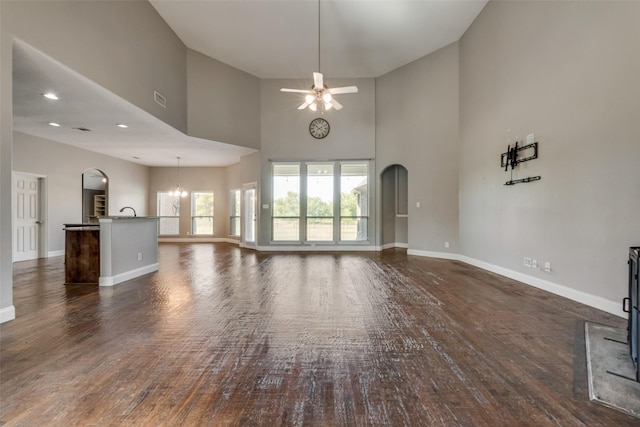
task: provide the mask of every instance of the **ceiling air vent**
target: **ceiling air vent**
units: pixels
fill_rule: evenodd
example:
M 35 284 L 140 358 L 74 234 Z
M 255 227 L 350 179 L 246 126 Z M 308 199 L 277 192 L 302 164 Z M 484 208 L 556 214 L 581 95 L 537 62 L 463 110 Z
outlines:
M 85 132 L 90 132 L 91 130 L 87 128 L 83 127 L 74 127 L 71 129 Z
M 160 105 L 164 108 L 166 108 L 166 98 L 160 94 L 156 91 L 154 91 L 154 101 Z

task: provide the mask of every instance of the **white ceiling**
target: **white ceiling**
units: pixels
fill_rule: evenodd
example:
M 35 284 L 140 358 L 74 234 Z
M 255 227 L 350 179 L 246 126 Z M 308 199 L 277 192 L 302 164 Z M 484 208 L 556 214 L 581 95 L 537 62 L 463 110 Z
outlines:
M 59 142 L 148 166 L 177 166 L 177 157 L 181 157 L 181 166 L 225 166 L 238 162 L 241 157 L 257 150 L 188 136 L 63 65 L 23 43 L 15 41 L 13 55 L 13 127 L 15 131 Z M 44 98 L 41 93 L 54 91 L 61 98 L 55 101 Z M 49 126 L 50 121 L 60 123 L 60 127 Z M 115 124 L 127 124 L 127 129 L 118 128 Z M 85 128 L 91 131 L 81 131 L 73 128 Z
M 312 0 L 150 0 L 151 4 L 188 47 L 261 78 L 310 78 L 313 71 L 320 71 L 328 78 L 349 78 L 378 77 L 458 40 L 486 4 L 488 0 L 324 0 L 320 3 L 321 63 L 318 70 L 318 1 Z M 14 130 L 149 166 L 176 166 L 180 156 L 182 166 L 223 166 L 235 163 L 240 157 L 256 150 L 187 136 L 52 59 L 21 43 L 17 43 L 14 52 Z M 52 89 L 62 95 L 59 101 L 51 101 L 42 97 L 41 93 Z M 116 127 L 116 123 L 126 123 L 130 128 L 122 129 Z M 48 125 L 51 120 L 63 125 L 55 128 Z M 71 129 L 75 127 L 92 129 L 88 132 Z
M 378 77 L 456 41 L 460 38 L 486 4 L 488 0 L 321 0 L 199 0 L 150 0 L 151 4 L 188 47 L 261 78 L 310 78 L 312 71 L 318 71 L 331 78 L 363 78 Z M 318 9 L 320 9 L 320 49 L 321 69 L 318 70 Z

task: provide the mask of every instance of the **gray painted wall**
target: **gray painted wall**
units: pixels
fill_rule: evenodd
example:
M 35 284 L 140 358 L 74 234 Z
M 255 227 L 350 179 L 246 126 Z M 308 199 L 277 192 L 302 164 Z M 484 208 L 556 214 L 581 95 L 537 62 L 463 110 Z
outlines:
M 13 150 L 14 160 L 13 167 L 15 171 L 46 176 L 47 194 L 47 217 L 45 225 L 47 232 L 48 252 L 62 251 L 64 247 L 64 232 L 62 228 L 64 223 L 80 223 L 82 219 L 82 173 L 89 168 L 102 170 L 109 177 L 109 202 L 108 211 L 109 215 L 119 215 L 119 209 L 125 206 L 130 206 L 136 209 L 138 215 L 148 215 L 148 210 L 149 172 L 148 167 L 44 139 L 20 133 L 13 132 Z
M 189 49 L 187 53 L 187 62 L 188 116 L 187 129 L 190 136 L 198 137 L 256 149 L 260 149 L 260 105 L 259 101 L 260 83 L 258 78 L 222 63 L 195 51 Z
M 460 154 L 460 250 L 463 255 L 614 301 L 620 301 L 627 293 L 627 254 L 629 246 L 640 244 L 640 196 L 640 142 L 640 78 L 640 2 L 542 2 L 489 2 L 460 42 L 461 149 Z M 540 158 L 518 166 L 514 178 L 541 175 L 542 181 L 508 187 L 502 185 L 510 176 L 499 167 L 500 155 L 516 139 L 521 140 L 533 132 L 540 143 Z M 552 262 L 552 273 L 523 267 L 524 256 Z
M 269 204 L 269 209 L 260 209 L 258 245 L 266 246 L 270 243 L 272 197 L 270 160 L 298 160 L 373 159 L 375 155 L 375 79 L 335 79 L 325 76 L 325 83 L 330 87 L 357 85 L 359 93 L 339 96 L 338 99 L 344 107 L 341 111 L 330 110 L 322 115 L 330 124 L 330 134 L 320 141 L 310 136 L 308 128 L 312 119 L 320 116 L 321 112 L 313 112 L 307 109 L 302 111 L 296 109 L 305 100 L 298 94 L 280 92 L 280 88 L 304 88 L 311 84 L 311 75 L 307 81 L 270 79 L 261 81 L 261 131 L 262 175 L 260 193 L 261 204 Z M 377 244 L 373 226 L 375 222 L 375 197 L 376 179 L 371 179 L 369 183 L 371 195 L 370 206 L 370 235 L 373 243 Z
M 227 237 L 229 233 L 229 215 L 228 211 L 229 197 L 229 189 L 227 183 L 226 168 L 202 167 L 180 167 L 180 185 L 189 192 L 198 191 L 214 191 L 214 237 Z M 151 215 L 157 215 L 157 191 L 169 191 L 178 185 L 178 167 L 151 167 L 149 176 L 150 188 L 148 199 Z M 191 214 L 191 198 L 188 196 L 181 199 L 180 214 L 180 235 L 175 237 L 185 238 L 190 236 Z
M 3 0 L 3 29 L 37 49 L 179 130 L 186 133 L 186 47 L 147 1 L 11 1 Z M 154 90 L 162 94 L 167 100 L 167 109 L 154 102 Z
M 0 2 L 0 202 L 0 323 L 15 318 L 15 311 L 13 306 L 12 275 L 13 271 L 12 260 L 12 230 L 11 220 L 12 160 L 12 72 L 12 40 L 4 25 L 5 17 L 2 2 Z
M 408 216 L 408 243 L 410 249 L 431 252 L 458 252 L 458 177 L 459 133 L 458 59 L 459 46 L 455 43 L 377 79 L 376 87 L 376 152 L 377 176 L 389 165 L 400 164 L 408 168 Z M 450 242 L 450 248 L 444 248 L 444 241 Z M 418 201 L 421 207 L 415 207 Z
M 236 164 L 227 167 L 227 182 L 229 190 L 234 189 L 241 189 L 243 184 L 254 183 L 259 183 L 260 179 L 261 153 L 257 152 L 240 158 L 240 162 Z

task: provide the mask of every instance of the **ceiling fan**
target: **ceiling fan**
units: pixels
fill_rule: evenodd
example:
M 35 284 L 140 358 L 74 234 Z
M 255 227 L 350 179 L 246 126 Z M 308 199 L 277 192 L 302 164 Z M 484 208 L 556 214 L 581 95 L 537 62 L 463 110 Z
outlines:
M 313 72 L 313 84 L 310 90 L 298 89 L 281 88 L 281 92 L 300 93 L 306 94 L 305 101 L 297 108 L 300 110 L 307 108 L 315 112 L 320 105 L 325 111 L 333 108 L 338 111 L 344 107 L 332 96 L 337 94 L 358 93 L 358 88 L 354 86 L 331 88 L 324 84 L 322 72 Z M 318 0 L 318 69 L 320 70 L 320 17 L 320 0 Z
M 310 90 L 282 88 L 281 92 L 302 93 L 306 94 L 305 101 L 297 108 L 301 110 L 307 108 L 315 112 L 320 104 L 326 111 L 332 108 L 339 110 L 344 107 L 331 95 L 353 93 L 357 93 L 359 89 L 355 86 L 351 86 L 334 88 L 329 88 L 324 84 L 322 72 L 313 72 L 313 78 L 314 82 Z

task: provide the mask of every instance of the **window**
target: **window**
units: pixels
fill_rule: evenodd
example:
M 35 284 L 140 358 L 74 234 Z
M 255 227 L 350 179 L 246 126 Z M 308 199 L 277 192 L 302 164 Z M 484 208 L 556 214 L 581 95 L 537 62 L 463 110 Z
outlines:
M 369 198 L 368 187 L 369 161 L 337 161 L 325 162 L 273 163 L 273 202 L 272 241 L 317 242 L 355 242 L 368 241 Z
M 241 232 L 241 190 L 237 189 L 235 190 L 231 190 L 230 197 L 230 236 L 240 236 Z
M 191 231 L 192 235 L 213 235 L 214 196 L 214 192 L 192 192 L 191 199 Z
M 157 192 L 157 214 L 159 218 L 159 227 L 158 231 L 159 235 L 163 235 L 167 236 L 172 235 L 179 235 L 180 197 L 167 192 Z
M 368 239 L 368 210 L 369 206 L 368 193 L 368 163 L 359 163 L 341 162 L 340 187 L 340 241 L 360 241 Z
M 313 241 L 333 241 L 334 207 L 334 165 L 325 163 L 308 163 L 307 166 L 306 188 L 307 192 L 306 203 L 306 240 Z
M 273 215 L 272 220 L 273 240 L 280 241 L 296 241 L 300 240 L 300 167 L 299 163 L 291 164 L 283 164 L 273 164 Z

